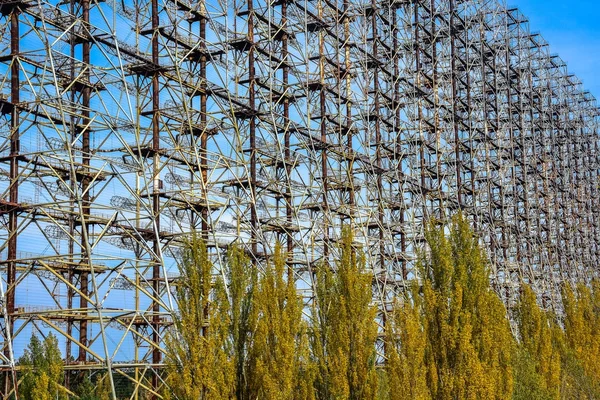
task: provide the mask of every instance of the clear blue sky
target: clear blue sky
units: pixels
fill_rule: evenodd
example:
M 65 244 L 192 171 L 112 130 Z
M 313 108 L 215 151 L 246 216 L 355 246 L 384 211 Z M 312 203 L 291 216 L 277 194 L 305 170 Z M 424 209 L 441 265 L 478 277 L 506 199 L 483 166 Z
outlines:
M 600 0 L 508 0 L 508 7 L 517 6 L 523 14 L 529 18 L 532 31 L 540 32 L 549 44 L 552 53 L 558 53 L 567 64 L 570 71 L 579 77 L 583 82 L 585 88 L 591 91 L 596 98 L 600 100 Z

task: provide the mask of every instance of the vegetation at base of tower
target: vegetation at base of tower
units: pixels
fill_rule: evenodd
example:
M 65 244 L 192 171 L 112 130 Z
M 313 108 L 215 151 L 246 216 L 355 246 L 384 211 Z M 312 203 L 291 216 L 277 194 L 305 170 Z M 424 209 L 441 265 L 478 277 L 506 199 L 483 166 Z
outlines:
M 377 374 L 375 368 L 375 341 L 377 337 L 376 310 L 371 304 L 371 275 L 365 271 L 364 258 L 360 251 L 352 248 L 351 231 L 344 231 L 340 259 L 336 264 L 336 273 L 322 266 L 317 273 L 319 282 L 318 305 L 313 316 L 319 321 L 311 324 L 303 316 L 303 303 L 296 289 L 295 282 L 286 265 L 287 256 L 277 244 L 273 256 L 260 276 L 241 247 L 231 245 L 223 267 L 225 279 L 220 276 L 210 285 L 212 267 L 205 244 L 195 237 L 190 241 L 181 266 L 182 277 L 176 290 L 176 296 L 179 312 L 166 342 L 167 375 L 164 396 L 181 399 L 296 399 L 301 400 L 346 398 L 357 399 L 375 398 L 377 387 Z M 216 375 L 227 390 L 215 392 Z
M 488 266 L 483 252 L 464 218 L 456 216 L 449 227 L 430 225 L 425 235 L 430 252 L 423 254 L 419 261 L 421 287 L 414 286 L 396 308 L 388 339 L 389 354 L 387 371 L 391 389 L 389 394 L 392 399 L 427 398 L 444 399 L 508 399 L 512 393 L 513 377 L 511 356 L 513 340 L 503 304 L 490 287 Z M 446 236 L 447 227 L 450 233 Z
M 22 357 L 19 360 L 19 364 L 24 367 L 22 382 L 19 386 L 19 398 L 23 400 L 49 400 L 66 399 L 66 391 L 62 385 L 64 364 L 58 345 L 57 339 L 53 334 L 49 334 L 42 342 L 35 334 L 31 337 L 30 342 Z
M 515 351 L 515 386 L 513 396 L 514 400 L 559 399 L 561 392 L 561 355 L 560 351 L 561 333 L 552 315 L 545 312 L 538 306 L 535 293 L 529 285 L 522 284 L 520 297 L 516 310 L 515 320 L 518 331 L 518 344 Z
M 58 340 L 52 333 L 41 340 L 38 336 L 33 335 L 23 355 L 18 361 L 18 365 L 22 367 L 19 376 L 18 399 L 23 400 L 59 400 L 66 399 L 89 400 L 113 400 L 112 389 L 108 373 L 96 372 L 88 373 L 88 371 L 70 374 L 70 391 L 65 386 L 65 373 L 64 362 L 58 344 Z M 131 393 L 130 379 L 121 377 L 118 375 L 116 379 L 125 392 Z
M 289 399 L 310 399 L 310 391 L 306 389 L 311 383 L 306 324 L 302 317 L 303 303 L 297 292 L 294 279 L 286 265 L 286 255 L 281 251 L 281 246 L 277 243 L 271 263 L 266 264 L 264 273 L 259 279 L 252 306 L 252 318 L 254 327 L 253 340 L 248 350 L 248 356 L 250 365 L 248 384 L 251 397 L 268 400 Z
M 170 330 L 165 340 L 167 372 L 166 380 L 168 389 L 164 392 L 167 398 L 172 397 L 183 400 L 212 399 L 226 398 L 233 394 L 233 362 L 227 353 L 227 346 L 222 345 L 225 343 L 228 313 L 223 309 L 227 301 L 220 289 L 214 296 L 216 301 L 211 301 L 212 275 L 212 264 L 209 259 L 205 243 L 196 236 L 193 236 L 187 246 L 179 270 L 182 278 L 176 287 L 175 296 L 179 312 L 174 319 L 174 324 L 177 329 Z
M 344 228 L 335 265 L 320 264 L 315 271 L 315 300 L 307 309 L 296 288 L 292 270 L 288 269 L 287 256 L 278 244 L 260 274 L 242 248 L 234 245 L 229 248 L 220 272 L 212 266 L 206 244 L 196 236 L 190 237 L 180 268 L 181 278 L 175 287 L 175 297 L 179 310 L 165 340 L 166 364 L 163 397 L 167 399 L 267 399 L 313 400 L 358 399 L 396 400 L 409 399 L 521 399 L 544 400 L 600 398 L 600 285 L 598 281 L 563 288 L 563 311 L 560 318 L 541 308 L 531 287 L 523 283 L 513 314 L 516 336 L 511 334 L 505 308 L 490 286 L 485 255 L 465 220 L 459 216 L 448 226 L 430 226 L 426 233 L 429 252 L 423 252 L 418 262 L 419 280 L 413 281 L 403 296 L 396 299 L 384 322 L 384 364 L 376 366 L 375 346 L 378 335 L 375 309 L 372 305 L 372 274 L 366 270 L 365 255 L 353 243 L 352 231 Z M 110 383 L 105 372 L 70 376 L 71 394 L 64 387 L 64 366 L 56 337 L 49 335 L 44 339 L 33 336 L 19 363 L 19 399 L 54 399 L 107 400 L 112 398 Z M 127 388 L 127 398 L 131 397 L 131 388 Z
M 538 305 L 533 290 L 527 285 L 522 286 L 520 298 L 515 317 L 519 334 L 514 364 L 515 372 L 515 386 L 513 399 L 600 399 L 600 283 L 595 281 L 588 285 L 564 286 L 562 302 L 564 309 L 562 315 L 562 322 L 554 315 L 541 309 Z
M 286 261 L 288 257 L 278 244 L 260 272 L 242 248 L 234 245 L 229 248 L 220 272 L 214 269 L 203 241 L 193 236 L 181 267 L 182 278 L 175 289 L 179 312 L 166 342 L 167 364 L 164 397 L 175 399 L 281 399 L 304 400 L 363 399 L 391 400 L 412 399 L 590 399 L 600 399 L 600 285 L 596 283 L 563 288 L 564 311 L 560 319 L 539 307 L 534 291 L 524 283 L 512 316 L 516 336 L 512 334 L 506 309 L 490 286 L 488 265 L 484 251 L 465 220 L 458 215 L 449 226 L 430 225 L 426 232 L 428 251 L 421 254 L 418 263 L 419 280 L 413 281 L 404 294 L 396 300 L 384 320 L 384 352 L 377 358 L 375 350 L 378 333 L 376 310 L 372 305 L 372 274 L 366 270 L 365 255 L 353 244 L 352 231 L 344 229 L 338 250 L 339 257 L 332 265 L 320 264 L 315 270 L 315 298 L 308 308 L 303 304 Z
M 205 243 L 197 236 L 190 237 L 180 268 L 181 277 L 174 288 L 178 311 L 165 338 L 166 365 L 162 395 L 165 399 L 306 400 L 368 399 L 387 400 L 420 399 L 513 399 L 517 400 L 600 399 L 600 281 L 564 287 L 560 318 L 541 308 L 531 287 L 523 283 L 513 314 L 516 336 L 512 336 L 506 311 L 500 299 L 490 288 L 488 267 L 484 252 L 465 220 L 458 215 L 449 226 L 431 225 L 425 233 L 429 252 L 423 252 L 418 262 L 419 280 L 414 280 L 403 295 L 396 300 L 384 320 L 383 364 L 376 366 L 377 312 L 372 305 L 372 274 L 366 270 L 365 256 L 353 242 L 352 231 L 344 228 L 335 265 L 321 264 L 315 270 L 315 299 L 308 308 L 304 305 L 286 261 L 288 256 L 278 244 L 260 273 L 241 246 L 232 245 L 228 250 L 221 271 L 214 269 Z M 69 375 L 72 394 L 63 386 L 65 379 L 64 363 L 55 336 L 49 335 L 42 340 L 34 335 L 19 362 L 19 398 L 25 400 L 54 400 L 59 399 L 112 400 L 110 381 L 104 371 Z M 122 392 L 117 398 L 132 397 L 131 375 L 115 374 L 116 385 Z M 150 393 L 147 387 L 137 392 L 142 397 Z
M 426 354 L 427 342 L 426 331 L 423 326 L 422 309 L 422 298 L 419 294 L 419 288 L 417 284 L 413 284 L 408 296 L 395 304 L 394 310 L 386 324 L 386 350 L 387 360 L 385 368 L 389 389 L 389 400 L 402 400 L 407 399 L 424 400 L 432 398 L 427 385 L 427 371 Z
M 108 374 L 98 374 L 93 378 L 86 374 L 74 391 L 78 398 L 78 400 L 113 400 L 112 391 Z
M 182 278 L 175 285 L 175 297 L 179 310 L 165 339 L 166 365 L 162 395 L 165 399 L 267 399 L 313 400 L 358 399 L 396 400 L 411 399 L 513 399 L 517 400 L 600 399 L 600 285 L 598 281 L 563 288 L 563 311 L 559 317 L 541 308 L 531 287 L 522 283 L 519 298 L 512 312 L 516 336 L 511 333 L 505 307 L 490 287 L 485 255 L 465 220 L 459 216 L 448 226 L 430 226 L 426 233 L 428 252 L 423 252 L 418 262 L 419 280 L 413 281 L 405 293 L 396 300 L 384 320 L 384 363 L 376 366 L 375 346 L 378 335 L 376 310 L 372 305 L 372 274 L 366 270 L 365 256 L 353 242 L 352 231 L 344 229 L 335 265 L 320 264 L 315 271 L 315 300 L 306 308 L 297 290 L 292 270 L 288 269 L 287 256 L 278 244 L 260 273 L 242 248 L 234 245 L 229 248 L 220 272 L 212 266 L 206 244 L 196 236 L 190 238 L 180 268 Z M 56 337 L 49 335 L 43 340 L 34 335 L 19 362 L 19 399 L 55 399 L 104 400 L 112 399 L 109 379 L 104 372 L 70 375 L 71 395 L 64 387 L 64 366 Z M 132 387 L 122 396 L 131 397 Z M 130 379 L 117 374 L 116 379 Z
M 579 284 L 574 287 L 567 285 L 563 288 L 564 326 L 563 367 L 565 371 L 563 375 L 563 398 L 600 399 L 600 281 L 596 280 L 589 286 Z
M 256 267 L 252 265 L 249 257 L 240 246 L 232 245 L 228 250 L 225 266 L 226 270 L 227 286 L 229 294 L 229 308 L 230 322 L 228 328 L 228 340 L 232 349 L 232 359 L 234 364 L 236 400 L 250 400 L 252 396 L 249 370 L 252 366 L 249 357 L 249 349 L 252 342 L 255 328 L 255 315 L 253 308 L 257 286 L 258 273 Z
M 225 280 L 220 274 L 214 281 L 210 275 L 213 270 L 205 243 L 194 236 L 188 245 L 180 270 L 182 278 L 176 288 L 176 296 L 179 312 L 175 320 L 175 329 L 170 331 L 166 344 L 168 370 L 164 397 L 183 399 L 253 399 L 258 397 L 264 399 L 278 399 L 285 398 L 310 399 L 310 368 L 306 324 L 302 319 L 302 304 L 293 280 L 286 279 L 287 271 L 284 255 L 278 245 L 272 262 L 267 265 L 264 274 L 259 278 L 256 270 L 241 247 L 231 246 L 227 253 L 224 269 Z
M 313 310 L 313 322 L 311 338 L 311 348 L 318 372 L 315 384 L 317 398 L 326 400 L 341 399 L 374 399 L 377 393 L 377 373 L 375 367 L 375 343 L 377 339 L 376 309 L 372 304 L 372 274 L 367 272 L 364 254 L 358 249 L 353 248 L 353 236 L 350 229 L 345 228 L 342 233 L 339 259 L 336 263 L 334 272 L 326 263 L 321 264 L 316 271 L 316 298 Z

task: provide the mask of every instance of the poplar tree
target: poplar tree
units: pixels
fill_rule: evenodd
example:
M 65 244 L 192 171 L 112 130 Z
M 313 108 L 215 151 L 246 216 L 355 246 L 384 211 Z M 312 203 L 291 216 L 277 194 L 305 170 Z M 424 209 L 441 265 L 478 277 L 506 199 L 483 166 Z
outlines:
M 513 340 L 503 304 L 499 298 L 491 289 L 489 283 L 489 270 L 485 255 L 472 231 L 462 216 L 458 214 L 449 226 L 449 236 L 445 234 L 446 227 L 432 225 L 425 231 L 429 252 L 420 258 L 419 267 L 422 284 L 419 302 L 422 316 L 421 327 L 425 333 L 427 341 L 425 355 L 427 383 L 433 399 L 502 399 L 511 397 L 513 387 L 512 366 L 512 356 Z
M 366 271 L 364 254 L 351 246 L 353 239 L 350 229 L 345 228 L 342 233 L 339 258 L 335 272 L 325 263 L 318 267 L 316 273 L 316 298 L 313 313 L 313 333 L 311 339 L 312 353 L 317 365 L 317 378 L 315 384 L 318 399 L 350 399 L 355 400 L 374 399 L 377 393 L 377 374 L 375 370 L 375 342 L 377 338 L 376 309 L 371 305 L 372 295 L 372 275 Z
M 561 383 L 561 355 L 555 339 L 556 335 L 560 333 L 552 318 L 538 306 L 535 294 L 529 285 L 522 284 L 520 297 L 515 318 L 519 334 L 519 343 L 516 354 L 515 365 L 515 390 L 512 399 L 559 399 Z
M 212 267 L 204 241 L 193 235 L 185 249 L 183 259 L 179 267 L 181 277 L 177 282 L 175 296 L 179 310 L 174 319 L 174 329 L 170 330 L 165 342 L 167 373 L 167 387 L 165 395 L 168 399 L 171 395 L 180 400 L 218 399 L 227 398 L 233 394 L 234 382 L 233 364 L 228 354 L 224 341 L 228 326 L 227 298 L 220 293 L 219 286 L 212 302 L 211 296 L 212 278 L 211 279 Z
M 42 342 L 36 335 L 32 336 L 29 344 L 23 355 L 19 360 L 19 364 L 23 366 L 25 371 L 19 390 L 19 398 L 25 400 L 55 400 L 66 399 L 66 391 L 62 385 L 63 379 L 64 365 L 58 345 L 57 339 L 53 334 L 49 334 Z
M 283 252 L 280 245 L 276 244 L 273 259 L 266 265 L 264 274 L 260 277 L 254 299 L 253 312 L 256 316 L 256 326 L 249 352 L 250 364 L 254 366 L 249 372 L 250 376 L 249 383 L 253 397 L 268 400 L 293 399 L 312 399 L 312 390 L 310 390 L 310 377 L 307 373 L 310 367 L 307 355 L 306 324 L 302 319 L 303 303 L 297 292 L 292 275 L 287 273 L 286 256 Z
M 573 287 L 567 284 L 563 289 L 565 340 L 563 355 L 565 373 L 563 377 L 563 398 L 595 399 L 600 398 L 600 282 L 594 281 L 590 288 L 583 284 Z
M 252 400 L 249 372 L 254 366 L 250 364 L 251 359 L 248 358 L 248 351 L 253 339 L 256 322 L 256 314 L 253 308 L 257 281 L 257 271 L 242 247 L 238 245 L 233 245 L 228 249 L 226 263 L 226 275 L 229 293 L 227 305 L 229 317 L 227 342 L 231 349 L 235 378 L 236 396 L 237 400 Z
M 388 399 L 393 400 L 407 400 L 411 399 L 420 400 L 432 399 L 427 384 L 427 374 L 426 357 L 427 339 L 423 325 L 422 310 L 422 298 L 418 292 L 418 284 L 413 284 L 411 290 L 402 300 L 395 303 L 394 309 L 386 325 L 386 353 L 387 359 L 385 368 L 388 382 Z

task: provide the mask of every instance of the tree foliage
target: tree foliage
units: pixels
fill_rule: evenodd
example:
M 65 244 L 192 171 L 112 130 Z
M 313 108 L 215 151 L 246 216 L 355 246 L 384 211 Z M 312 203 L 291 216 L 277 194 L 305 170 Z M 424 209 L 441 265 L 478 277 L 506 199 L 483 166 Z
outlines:
M 215 296 L 215 301 L 211 301 L 212 267 L 205 243 L 194 235 L 187 245 L 180 268 L 181 279 L 178 283 L 175 296 L 179 311 L 174 320 L 175 329 L 170 330 L 165 342 L 166 349 L 167 379 L 168 388 L 165 394 L 168 398 L 171 394 L 182 400 L 217 399 L 226 398 L 232 394 L 234 375 L 232 362 L 223 344 L 226 334 L 228 312 L 222 309 L 227 298 L 220 293 Z
M 561 375 L 561 356 L 556 335 L 560 334 L 552 316 L 545 312 L 538 306 L 535 294 L 529 285 L 521 284 L 521 295 L 517 306 L 516 321 L 519 334 L 519 344 L 516 351 L 515 368 L 515 391 L 513 395 L 513 399 L 560 399 Z
M 563 362 L 565 371 L 563 375 L 563 398 L 596 399 L 600 398 L 600 281 L 594 281 L 590 287 L 580 284 L 574 287 L 567 285 L 563 288 L 564 324 L 565 341 L 563 348 Z
M 600 399 L 600 310 L 600 287 L 597 281 L 590 285 L 580 284 L 576 286 L 564 285 L 562 302 L 564 309 L 560 319 L 539 307 L 533 290 L 528 285 L 522 285 L 521 294 L 517 308 L 515 318 L 517 324 L 519 341 L 514 362 L 515 380 L 514 399 Z
M 19 360 L 19 364 L 24 367 L 24 375 L 19 390 L 19 398 L 26 400 L 41 400 L 66 399 L 66 392 L 61 384 L 63 381 L 63 362 L 57 339 L 53 334 L 49 334 L 42 342 L 35 334 L 31 337 L 30 342 L 22 357 Z
M 292 399 L 311 399 L 310 381 L 306 334 L 306 324 L 302 319 L 303 300 L 298 296 L 292 275 L 287 274 L 286 255 L 281 251 L 281 246 L 276 244 L 273 261 L 267 264 L 264 274 L 260 277 L 254 299 L 253 310 L 255 325 L 252 344 L 249 349 L 249 355 L 251 366 L 249 384 L 253 397 L 267 400 Z
M 79 400 L 113 400 L 109 376 L 106 374 L 97 374 L 95 378 L 95 384 L 92 377 L 86 374 L 76 388 L 75 392 Z
M 174 326 L 166 340 L 167 366 L 167 386 L 165 396 L 184 400 L 211 399 L 313 399 L 312 370 L 309 360 L 306 323 L 302 318 L 303 304 L 296 290 L 293 279 L 286 279 L 286 257 L 277 244 L 273 260 L 259 278 L 255 267 L 241 247 L 233 245 L 228 250 L 222 275 L 212 280 L 211 273 L 213 269 L 205 243 L 194 236 L 188 244 L 180 270 L 182 279 L 178 282 L 175 295 L 179 309 Z
M 231 319 L 228 327 L 229 335 L 228 340 L 232 350 L 232 359 L 234 364 L 236 396 L 237 400 L 250 400 L 252 396 L 249 373 L 251 366 L 248 357 L 248 350 L 252 342 L 255 325 L 255 313 L 253 313 L 253 306 L 257 283 L 257 271 L 244 251 L 240 246 L 233 245 L 229 249 L 227 255 L 226 272 L 229 294 L 227 305 L 229 309 L 228 313 Z
M 318 370 L 316 384 L 317 398 L 326 400 L 333 399 L 373 399 L 377 393 L 377 374 L 375 368 L 375 342 L 377 338 L 377 326 L 375 322 L 376 310 L 371 304 L 372 296 L 372 275 L 366 271 L 364 254 L 352 246 L 353 237 L 350 229 L 344 229 L 340 247 L 340 256 L 334 272 L 327 264 L 320 265 L 316 274 L 316 300 L 313 312 L 313 333 L 311 339 L 313 357 L 316 361 Z
M 411 399 L 420 400 L 430 399 L 431 395 L 427 385 L 427 370 L 426 359 L 427 339 L 423 324 L 422 312 L 423 300 L 419 293 L 418 285 L 414 284 L 411 293 L 402 301 L 397 302 L 386 326 L 386 352 L 387 356 L 386 371 L 388 382 L 389 400 L 407 400 Z
M 399 311 L 400 318 L 398 326 L 406 346 L 400 353 L 400 367 L 406 370 L 397 373 L 398 385 L 424 370 L 429 394 L 423 387 L 423 382 L 412 388 L 421 398 L 450 399 L 507 398 L 511 396 L 513 383 L 511 362 L 512 338 L 504 306 L 489 284 L 489 271 L 484 253 L 465 220 L 459 214 L 448 227 L 431 225 L 425 234 L 429 250 L 419 261 L 419 269 L 422 280 L 420 291 L 413 290 L 411 297 Z M 408 359 L 408 354 L 414 354 L 416 358 Z
M 417 264 L 418 277 L 395 303 L 385 320 L 385 368 L 376 369 L 377 311 L 372 304 L 372 275 L 367 271 L 365 255 L 353 243 L 352 231 L 343 229 L 337 260 L 331 265 L 324 263 L 315 268 L 315 289 L 310 318 L 303 318 L 304 306 L 286 262 L 287 256 L 279 246 L 260 272 L 242 247 L 234 245 L 229 248 L 220 272 L 216 274 L 204 243 L 193 236 L 181 264 L 182 279 L 177 283 L 175 295 L 179 310 L 166 341 L 167 367 L 165 396 L 184 400 L 227 399 L 243 400 L 266 399 L 318 400 L 491 399 L 600 399 L 600 284 L 566 286 L 563 291 L 564 314 L 557 316 L 540 309 L 532 288 L 523 284 L 513 318 L 517 335 L 513 337 L 505 307 L 490 287 L 489 270 L 484 251 L 465 220 L 459 215 L 447 226 L 430 225 L 426 231 L 427 251 L 422 253 Z M 55 338 L 50 337 L 43 343 L 34 337 L 21 362 L 28 366 L 21 387 L 25 399 L 65 398 L 61 385 L 62 365 Z M 103 379 L 88 384 L 88 389 L 101 390 Z

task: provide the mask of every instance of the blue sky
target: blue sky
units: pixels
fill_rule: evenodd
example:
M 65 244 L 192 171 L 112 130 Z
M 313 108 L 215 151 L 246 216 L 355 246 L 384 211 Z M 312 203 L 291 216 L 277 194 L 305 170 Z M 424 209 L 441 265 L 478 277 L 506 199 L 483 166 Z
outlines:
M 508 0 L 508 5 L 518 7 L 525 16 L 529 17 L 531 30 L 539 32 L 549 42 L 552 53 L 558 53 L 567 64 L 571 73 L 576 75 L 584 82 L 584 87 L 592 92 L 596 98 L 600 100 L 600 22 L 600 0 Z

